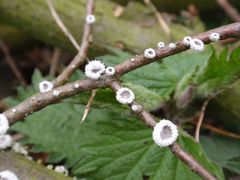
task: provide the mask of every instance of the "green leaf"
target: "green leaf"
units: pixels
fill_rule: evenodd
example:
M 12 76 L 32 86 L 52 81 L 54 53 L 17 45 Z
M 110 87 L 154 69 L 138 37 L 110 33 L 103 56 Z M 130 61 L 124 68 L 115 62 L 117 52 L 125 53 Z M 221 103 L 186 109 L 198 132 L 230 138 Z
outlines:
M 61 160 L 65 160 L 68 167 L 73 167 L 73 173 L 81 177 L 86 177 L 89 179 L 143 179 L 143 176 L 147 176 L 151 179 L 171 179 L 175 177 L 195 179 L 200 179 L 196 174 L 192 172 L 166 148 L 160 148 L 153 143 L 151 136 L 151 129 L 147 127 L 139 120 L 129 113 L 116 113 L 107 109 L 100 109 L 92 108 L 87 120 L 80 126 L 80 122 L 84 109 L 83 105 L 73 105 L 72 103 L 62 102 L 62 103 L 49 106 L 39 112 L 33 114 L 27 118 L 25 122 L 21 122 L 14 125 L 13 129 L 24 134 L 28 137 L 26 141 L 31 144 L 36 144 L 34 151 L 42 151 L 50 153 L 49 162 L 57 162 Z M 200 146 L 195 143 L 193 139 L 183 133 L 179 138 L 180 144 L 200 162 L 220 179 L 223 179 L 221 169 L 207 159 Z
M 206 151 L 206 152 L 211 159 L 216 162 L 223 167 L 229 169 L 229 170 L 234 172 L 240 174 L 240 145 L 239 140 L 224 137 L 215 135 L 210 135 L 212 136 L 201 136 L 201 137 L 200 141 Z
M 197 95 L 200 96 L 207 96 L 210 94 L 214 94 L 219 91 L 235 82 L 235 81 L 239 79 L 240 75 L 240 50 L 239 48 L 235 50 L 230 54 L 229 53 L 227 49 L 223 50 L 219 56 L 218 56 L 214 53 L 211 57 L 206 63 L 204 67 L 196 79 L 196 84 L 198 85 L 197 90 Z

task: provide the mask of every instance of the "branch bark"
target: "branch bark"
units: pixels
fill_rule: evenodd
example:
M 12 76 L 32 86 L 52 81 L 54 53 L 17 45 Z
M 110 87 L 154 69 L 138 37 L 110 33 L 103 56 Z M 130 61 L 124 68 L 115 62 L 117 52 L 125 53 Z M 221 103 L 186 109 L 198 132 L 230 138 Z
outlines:
M 203 179 L 210 180 L 216 180 L 216 178 L 212 175 L 203 167 L 189 154 L 184 151 L 180 146 L 179 144 L 175 143 L 170 146 L 170 150 L 181 160 L 194 172 L 200 175 Z
M 39 93 L 32 96 L 24 101 L 18 105 L 8 110 L 3 113 L 8 119 L 11 124 L 15 123 L 20 120 L 30 115 L 34 112 L 39 110 L 47 106 L 48 105 L 58 101 L 59 100 L 72 96 L 73 96 L 81 92 L 90 90 L 103 87 L 106 87 L 105 82 L 104 80 L 96 81 L 95 81 L 88 79 L 83 79 L 85 80 L 81 80 L 61 86 L 57 88 L 54 89 L 60 92 L 59 96 L 54 96 L 52 91 L 45 93 Z
M 134 58 L 127 60 L 120 64 L 115 67 L 116 73 L 119 77 L 120 76 L 133 70 L 158 60 L 181 52 L 185 51 L 190 48 L 189 47 L 184 45 L 182 41 L 179 41 L 174 44 L 176 44 L 176 48 L 172 49 L 173 48 L 166 47 L 162 49 L 155 49 L 157 56 L 153 59 L 149 59 L 145 58 L 143 54 L 139 55 Z M 215 32 L 219 34 L 221 40 L 226 39 L 232 37 L 240 37 L 240 23 L 233 23 L 222 27 L 213 29 L 200 34 L 196 36 L 194 36 L 194 38 L 198 38 L 204 42 L 204 44 L 208 44 L 211 43 L 209 37 L 211 33 Z

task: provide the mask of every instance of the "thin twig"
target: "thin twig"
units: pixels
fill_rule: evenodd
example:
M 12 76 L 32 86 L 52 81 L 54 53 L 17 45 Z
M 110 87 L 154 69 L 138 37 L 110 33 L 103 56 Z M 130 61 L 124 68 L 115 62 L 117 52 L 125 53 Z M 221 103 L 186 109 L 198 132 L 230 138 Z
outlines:
M 105 81 L 109 78 L 105 79 L 104 78 L 97 81 L 95 80 L 86 79 L 67 84 L 56 89 L 62 92 L 59 96 L 53 96 L 52 92 L 43 93 L 39 93 L 27 99 L 18 105 L 4 112 L 4 114 L 12 124 L 16 122 L 23 119 L 26 115 L 27 116 L 32 112 L 38 111 L 46 106 L 55 102 L 61 99 L 75 95 L 81 92 L 86 91 L 92 90 L 98 88 L 102 88 L 106 87 Z M 156 49 L 157 57 L 151 60 L 147 59 L 142 55 L 135 56 L 134 61 L 130 60 L 132 59 L 127 60 L 122 63 L 115 66 L 116 76 L 120 76 L 125 74 L 138 68 L 158 60 L 162 58 L 182 52 L 189 49 L 186 45 L 185 47 L 181 41 L 176 43 L 177 47 L 173 49 L 167 47 L 162 49 Z M 240 23 L 233 23 L 225 26 L 208 31 L 197 36 L 196 37 L 202 40 L 206 44 L 210 43 L 209 36 L 212 32 L 216 32 L 220 34 L 222 39 L 227 39 L 227 38 L 240 35 Z M 80 85 L 79 89 L 75 89 L 74 86 L 75 83 L 81 84 Z M 15 113 L 11 112 L 14 109 L 20 110 Z
M 189 154 L 182 149 L 179 144 L 175 143 L 169 147 L 172 152 L 181 160 L 194 172 L 198 174 L 205 179 L 212 180 L 216 180 L 216 178 L 206 169 L 200 164 Z M 142 109 L 142 110 L 138 112 L 136 112 L 132 111 L 137 115 L 138 115 L 141 120 L 150 127 L 153 128 L 156 124 L 156 123 L 152 115 L 147 111 L 143 108 Z M 113 80 L 109 80 L 111 81 L 107 81 L 107 85 L 114 91 L 116 92 L 122 87 L 120 83 L 120 82 Z M 132 102 L 136 105 L 143 107 L 140 103 L 139 105 L 136 101 L 134 102 Z
M 206 108 L 208 104 L 211 99 L 212 98 L 208 98 L 203 104 L 201 109 L 200 114 L 198 119 L 196 128 L 195 133 L 195 138 L 196 142 L 199 142 L 199 138 L 200 130 L 204 117 Z
M 4 54 L 5 56 L 6 61 L 17 78 L 21 84 L 21 85 L 25 87 L 27 86 L 26 79 L 25 81 L 24 77 L 19 69 L 16 64 L 14 59 L 13 58 L 10 54 L 9 50 L 7 46 L 2 39 L 1 41 L 0 39 L 0 48 Z
M 164 18 L 161 13 L 160 13 L 152 2 L 151 0 L 144 0 L 144 2 L 147 6 L 148 5 L 155 15 L 158 21 L 158 22 L 161 26 L 163 30 L 171 39 L 172 41 L 173 39 L 173 37 L 170 29 L 167 23 L 164 19 Z
M 238 139 L 240 140 L 240 134 L 236 134 L 222 129 L 215 127 L 209 124 L 202 124 L 202 127 L 211 131 L 218 134 L 228 137 Z
M 53 52 L 52 58 L 51 60 L 51 64 L 49 73 L 51 76 L 55 76 L 55 74 L 57 70 L 58 64 L 60 59 L 61 51 L 59 48 L 55 48 Z
M 236 134 L 225 130 L 223 129 L 218 128 L 210 124 L 204 124 L 204 122 L 201 126 L 201 127 L 213 132 L 214 133 L 227 137 L 232 138 L 239 139 L 240 141 L 240 134 Z M 197 123 L 194 121 L 189 121 L 192 123 L 196 125 Z
M 84 28 L 82 39 L 82 42 L 79 50 L 78 53 L 71 62 L 65 69 L 53 82 L 54 86 L 56 87 L 61 85 L 69 79 L 69 78 L 78 67 L 83 64 L 85 59 L 87 55 L 89 44 L 89 38 L 91 33 L 92 27 L 91 29 L 91 24 L 85 23 Z M 87 3 L 87 12 L 86 16 L 93 14 L 94 6 L 94 0 L 88 0 Z
M 91 26 L 89 23 L 85 22 L 83 34 L 82 39 L 81 47 L 77 48 L 78 52 L 78 53 L 71 62 L 66 68 L 53 82 L 54 86 L 56 87 L 63 84 L 74 72 L 84 61 L 87 56 L 88 49 L 89 45 L 91 30 Z M 96 90 L 92 90 L 92 95 L 90 98 L 85 110 L 81 123 L 84 121 L 88 114 L 90 110 L 90 107 L 94 99 L 96 92 Z M 87 11 L 86 16 L 90 15 L 93 13 L 94 7 L 94 0 L 88 0 L 87 3 Z M 62 22 L 58 15 L 57 17 L 59 17 L 57 19 L 61 21 L 59 22 Z M 55 10 L 53 9 L 55 13 L 55 15 L 57 15 Z M 71 41 L 71 35 L 69 38 L 70 38 Z M 49 1 L 51 0 L 47 0 Z
M 57 24 L 65 35 L 66 35 L 73 45 L 79 52 L 80 48 L 80 47 L 77 42 L 73 36 L 64 24 L 60 17 L 59 16 L 53 5 L 52 0 L 46 0 L 47 3 L 50 11 L 53 17 Z
M 223 92 L 224 92 L 225 89 L 221 90 L 217 92 L 213 95 L 209 97 L 208 98 L 203 104 L 201 109 L 199 117 L 197 123 L 195 133 L 195 138 L 196 142 L 199 142 L 200 130 L 204 117 L 207 105 L 208 105 L 209 101 L 213 99 L 215 97 Z
M 240 15 L 237 9 L 232 6 L 227 0 L 216 0 L 219 5 L 226 13 L 232 20 L 236 22 L 240 22 Z
M 94 100 L 96 93 L 96 89 L 93 89 L 91 92 L 91 96 L 88 101 L 87 105 L 86 105 L 84 113 L 81 121 L 80 124 L 82 124 L 86 118 L 90 110 L 92 104 Z

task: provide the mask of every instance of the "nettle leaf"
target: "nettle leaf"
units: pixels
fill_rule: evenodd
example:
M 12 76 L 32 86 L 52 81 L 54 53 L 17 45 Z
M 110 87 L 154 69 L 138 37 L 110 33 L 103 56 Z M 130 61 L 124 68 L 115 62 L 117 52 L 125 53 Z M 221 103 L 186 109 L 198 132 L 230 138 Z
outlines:
M 198 85 L 197 90 L 197 95 L 200 96 L 207 96 L 211 94 L 214 94 L 238 80 L 240 76 L 240 49 L 238 48 L 231 53 L 229 53 L 227 49 L 223 50 L 219 56 L 218 56 L 214 53 L 204 66 L 196 79 L 196 84 Z
M 240 174 L 240 149 L 240 145 L 239 140 L 231 138 L 228 138 L 220 136 L 214 135 L 210 135 L 212 136 L 201 136 L 201 137 L 200 141 L 206 151 L 206 152 L 211 159 L 216 162 L 223 167 L 229 169 L 229 170 L 234 172 Z
M 12 129 L 22 133 L 28 137 L 25 142 L 37 145 L 33 151 L 42 151 L 50 153 L 49 161 L 54 163 L 65 159 L 67 167 L 73 167 L 72 173 L 81 177 L 86 177 L 89 179 L 143 179 L 143 176 L 147 176 L 151 179 L 171 179 L 177 176 L 182 178 L 195 179 L 202 179 L 192 172 L 166 148 L 160 148 L 154 144 L 151 135 L 152 130 L 145 125 L 139 120 L 129 113 L 116 113 L 107 109 L 100 109 L 92 108 L 87 120 L 80 126 L 80 122 L 84 109 L 83 105 L 73 105 L 72 103 L 62 102 L 62 103 L 49 106 L 39 112 L 33 114 L 27 118 L 25 122 L 21 122 L 14 125 Z M 208 160 L 201 147 L 190 137 L 183 133 L 179 138 L 180 144 L 200 162 L 220 179 L 224 179 L 220 168 Z
M 166 148 L 161 149 L 153 143 L 151 136 L 151 129 L 148 128 L 127 110 L 116 102 L 114 93 L 107 89 L 102 89 L 97 91 L 97 95 L 91 109 L 86 121 L 81 126 L 80 123 L 84 110 L 84 106 L 91 94 L 84 93 L 81 95 L 61 101 L 59 104 L 51 105 L 36 113 L 26 118 L 26 121 L 15 124 L 12 129 L 26 135 L 25 143 L 35 144 L 33 151 L 44 151 L 50 154 L 49 161 L 54 163 L 64 159 L 67 166 L 73 168 L 72 172 L 81 177 L 86 177 L 89 179 L 142 179 L 146 176 L 152 179 L 173 179 L 178 176 L 184 179 L 201 179 L 196 174 L 192 172 Z M 151 64 L 127 74 L 122 79 L 128 83 L 124 84 L 134 90 L 137 100 L 144 104 L 149 110 L 158 106 L 164 100 L 168 100 L 176 88 L 183 89 L 190 82 L 192 82 L 192 75 L 196 74 L 196 68 L 202 66 L 208 59 L 211 55 L 211 49 L 203 53 L 196 54 L 192 52 L 187 52 L 164 59 L 162 63 L 155 63 Z M 216 175 L 218 179 L 223 179 L 223 175 L 221 169 L 209 160 L 204 153 L 200 145 L 196 144 L 192 138 L 183 133 L 179 138 L 180 145 L 190 153 L 209 170 Z M 105 64 L 108 65 L 116 64 L 125 59 L 130 55 L 115 50 L 115 55 L 103 57 Z M 23 89 L 21 95 L 25 97 L 35 92 L 34 87 L 27 89 Z M 84 73 L 78 72 L 81 78 Z

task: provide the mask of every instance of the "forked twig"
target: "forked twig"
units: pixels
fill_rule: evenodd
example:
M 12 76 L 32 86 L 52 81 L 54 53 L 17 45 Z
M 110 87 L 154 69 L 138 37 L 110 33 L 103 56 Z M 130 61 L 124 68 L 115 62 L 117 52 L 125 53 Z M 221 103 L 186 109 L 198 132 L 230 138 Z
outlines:
M 63 23 L 58 15 L 51 2 L 51 0 L 47 0 L 50 10 L 55 20 L 60 27 L 66 34 L 75 47 L 78 51 L 78 53 L 71 62 L 63 71 L 64 72 L 60 73 L 58 77 L 53 81 L 54 87 L 57 87 L 63 84 L 74 72 L 81 64 L 83 64 L 85 59 L 87 58 L 87 54 L 90 41 L 91 28 L 91 24 L 85 22 L 83 34 L 82 38 L 82 42 L 80 48 L 79 46 L 74 38 Z M 89 102 L 86 107 L 81 123 L 84 121 L 88 114 L 90 110 L 91 102 L 93 102 L 95 95 L 96 92 L 93 89 L 92 94 L 93 95 L 89 100 Z M 94 8 L 94 0 L 88 0 L 87 3 L 87 9 L 86 18 L 88 15 L 92 15 Z
M 89 45 L 89 40 L 92 28 L 91 27 L 92 25 L 86 22 L 85 22 L 81 45 L 79 49 L 77 54 L 71 62 L 57 78 L 53 81 L 54 87 L 60 86 L 61 85 L 65 83 L 78 67 L 83 64 L 85 59 L 86 59 L 87 54 Z M 91 15 L 93 14 L 94 6 L 94 0 L 88 0 L 87 3 L 87 11 L 86 16 Z

